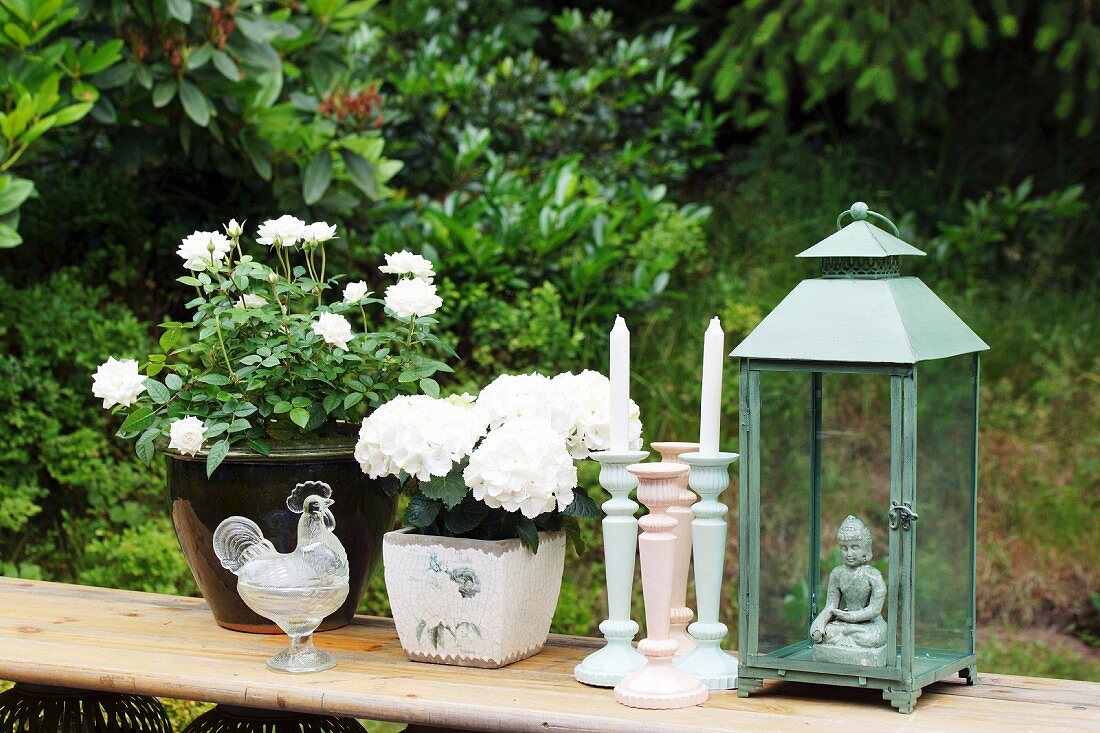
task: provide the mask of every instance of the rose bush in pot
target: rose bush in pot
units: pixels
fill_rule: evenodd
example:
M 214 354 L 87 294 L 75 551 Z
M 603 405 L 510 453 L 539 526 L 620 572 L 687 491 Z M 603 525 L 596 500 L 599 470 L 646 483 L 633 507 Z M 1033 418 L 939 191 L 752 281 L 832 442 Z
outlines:
M 379 554 L 382 534 L 391 528 L 396 510 L 396 479 L 367 479 L 354 460 L 355 424 L 372 410 L 403 394 L 439 394 L 433 374 L 451 369 L 437 358 L 455 355 L 431 330 L 442 301 L 435 293 L 433 264 L 407 251 L 388 255 L 380 271 L 396 279 L 379 299 L 365 283 L 327 274 L 326 244 L 336 236 L 335 227 L 284 216 L 261 223 L 250 249 L 243 240 L 243 226 L 231 220 L 221 232 L 196 232 L 184 238 L 177 252 L 188 272 L 177 280 L 195 291 L 190 322 L 164 322 L 159 351 L 142 360 L 109 358 L 93 376 L 93 392 L 107 407 L 125 415 L 118 437 L 134 440 L 137 455 L 148 464 L 160 448 L 168 458 L 168 481 L 173 523 L 196 580 L 220 625 L 242 630 L 276 632 L 274 625 L 249 611 L 235 592 L 235 578 L 220 565 L 211 548 L 210 534 L 223 518 L 236 514 L 253 517 L 281 553 L 294 548 L 296 518 L 284 504 L 288 491 L 301 481 L 320 480 L 332 486 L 338 535 L 348 550 L 353 582 L 348 602 L 321 625 L 322 630 L 349 622 Z M 248 252 L 268 248 L 270 265 Z

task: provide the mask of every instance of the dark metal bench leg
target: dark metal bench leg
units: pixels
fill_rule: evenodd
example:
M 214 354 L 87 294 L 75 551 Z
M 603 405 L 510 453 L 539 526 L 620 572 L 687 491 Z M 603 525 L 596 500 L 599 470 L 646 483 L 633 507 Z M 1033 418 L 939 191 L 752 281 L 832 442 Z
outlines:
M 0 730 L 4 733 L 80 733 L 93 730 L 108 733 L 171 733 L 172 729 L 164 707 L 155 697 L 16 683 L 14 687 L 0 694 Z

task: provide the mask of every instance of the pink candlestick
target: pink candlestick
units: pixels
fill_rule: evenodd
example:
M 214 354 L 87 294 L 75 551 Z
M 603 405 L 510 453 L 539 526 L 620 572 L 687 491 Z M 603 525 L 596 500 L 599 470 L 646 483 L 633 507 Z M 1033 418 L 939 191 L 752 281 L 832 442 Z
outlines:
M 638 649 L 647 659 L 647 665 L 623 679 L 615 689 L 616 701 L 631 707 L 657 709 L 681 708 L 700 704 L 706 701 L 709 693 L 707 687 L 693 676 L 676 668 L 672 663 L 679 644 L 670 637 L 670 615 L 676 538 L 672 531 L 677 521 L 666 512 L 680 494 L 680 481 L 689 471 L 687 466 L 665 463 L 633 464 L 627 469 L 639 479 L 638 498 L 651 512 L 638 521 L 643 533 L 638 539 L 648 637 L 638 643 Z
M 691 507 L 697 500 L 697 495 L 688 488 L 688 473 L 679 480 L 680 491 L 667 513 L 678 522 L 673 532 L 676 537 L 676 544 L 672 584 L 672 605 L 670 615 L 670 637 L 679 643 L 678 656 L 689 653 L 696 648 L 696 642 L 686 630 L 694 615 L 692 609 L 686 605 L 688 580 L 690 569 L 692 549 L 691 525 L 694 515 Z M 686 442 L 654 442 L 650 446 L 662 456 L 662 463 L 685 465 L 679 456 L 684 453 L 698 451 L 698 444 Z

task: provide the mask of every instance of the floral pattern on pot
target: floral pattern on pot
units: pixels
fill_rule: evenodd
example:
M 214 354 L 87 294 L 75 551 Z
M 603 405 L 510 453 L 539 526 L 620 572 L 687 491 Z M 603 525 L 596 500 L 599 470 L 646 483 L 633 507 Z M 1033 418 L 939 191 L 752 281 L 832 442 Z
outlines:
M 529 552 L 518 539 L 490 541 L 411 534 L 410 528 L 385 534 L 383 550 L 387 591 L 401 644 L 410 660 L 489 668 L 501 667 L 540 652 L 545 642 L 558 598 L 564 562 L 565 537 L 563 532 L 541 532 L 538 552 Z

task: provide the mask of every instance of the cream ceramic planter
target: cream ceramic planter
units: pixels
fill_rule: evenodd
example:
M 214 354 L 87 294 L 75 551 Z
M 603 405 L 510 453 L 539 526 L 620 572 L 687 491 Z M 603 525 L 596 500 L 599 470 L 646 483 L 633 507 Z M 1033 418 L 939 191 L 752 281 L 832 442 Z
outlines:
M 410 660 L 472 667 L 497 668 L 539 653 L 546 641 L 559 594 L 562 577 L 566 542 L 564 532 L 541 532 L 538 552 L 533 554 L 516 539 L 495 541 L 464 539 L 412 534 L 408 528 L 385 534 L 383 542 L 383 558 L 387 591 L 400 642 Z

